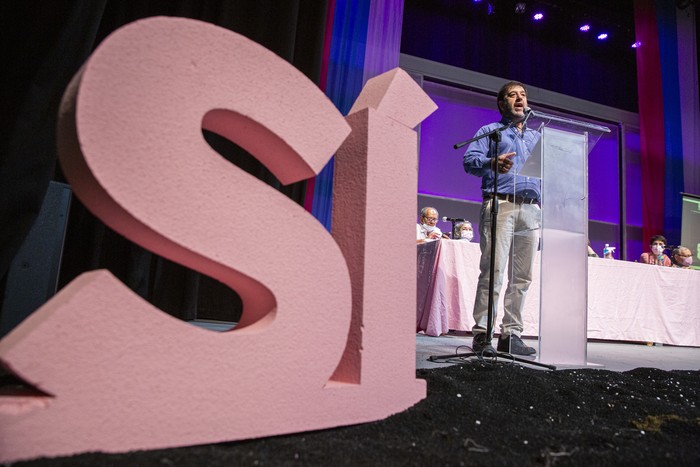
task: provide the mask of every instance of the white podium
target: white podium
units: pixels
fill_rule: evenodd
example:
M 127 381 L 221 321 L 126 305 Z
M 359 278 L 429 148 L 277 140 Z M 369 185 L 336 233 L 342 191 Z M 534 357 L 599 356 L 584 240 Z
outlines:
M 587 324 L 588 258 L 587 254 L 588 230 L 588 196 L 587 169 L 588 155 L 602 134 L 611 131 L 605 127 L 533 111 L 527 123 L 529 128 L 537 129 L 542 136 L 517 175 L 540 179 L 541 192 L 540 265 L 540 308 L 538 361 L 545 364 L 587 366 Z

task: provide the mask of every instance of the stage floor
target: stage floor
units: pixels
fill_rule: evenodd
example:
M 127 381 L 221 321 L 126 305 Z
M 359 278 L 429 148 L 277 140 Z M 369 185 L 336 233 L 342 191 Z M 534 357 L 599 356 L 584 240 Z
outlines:
M 595 368 L 613 371 L 626 371 L 641 367 L 665 370 L 700 370 L 700 347 L 687 347 L 657 344 L 652 346 L 641 343 L 613 341 L 602 341 L 589 339 L 587 345 L 587 359 L 590 364 L 589 368 Z M 429 369 L 449 366 L 455 363 L 437 363 L 428 361 L 429 356 L 453 354 L 460 346 L 471 346 L 472 338 L 469 332 L 462 331 L 452 331 L 448 334 L 437 337 L 428 336 L 422 333 L 416 334 L 416 369 Z M 220 332 L 231 329 L 235 323 L 228 323 L 200 320 L 189 323 L 207 329 Z M 528 345 L 536 347 L 537 343 L 536 339 L 526 338 L 524 340 Z M 470 349 L 460 347 L 459 352 L 468 352 Z M 559 369 L 572 368 L 571 366 L 557 368 Z
M 650 346 L 643 343 L 600 341 L 588 339 L 587 348 L 587 359 L 590 364 L 589 368 L 597 368 L 614 371 L 626 371 L 636 368 L 644 367 L 665 370 L 700 370 L 700 347 L 685 347 L 666 345 L 656 345 Z M 460 331 L 452 331 L 451 333 L 437 337 L 433 337 L 420 333 L 416 335 L 416 369 L 428 369 L 449 366 L 451 363 L 437 363 L 428 361 L 429 356 L 453 354 L 459 346 L 471 346 L 472 338 L 470 334 Z M 525 338 L 525 343 L 536 348 L 537 340 Z M 459 353 L 470 351 L 466 348 L 460 348 Z M 498 342 L 496 336 L 494 343 Z

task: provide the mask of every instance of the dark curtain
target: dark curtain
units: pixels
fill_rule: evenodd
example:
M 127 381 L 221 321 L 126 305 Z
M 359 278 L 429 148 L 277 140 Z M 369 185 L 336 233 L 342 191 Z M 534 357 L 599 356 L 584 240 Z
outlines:
M 403 53 L 494 76 L 523 81 L 528 85 L 542 88 L 637 113 L 637 101 L 635 51 L 629 47 L 635 40 L 632 0 L 569 0 L 565 2 L 497 0 L 478 2 L 459 0 L 405 0 L 401 48 Z M 611 36 L 606 43 L 595 40 L 594 32 L 606 30 Z M 546 20 L 540 23 L 532 22 L 532 14 L 538 10 L 546 13 Z M 577 30 L 585 20 L 594 27 L 590 34 L 582 34 Z M 515 3 L 525 3 L 526 13 L 515 14 Z
M 314 82 L 319 81 L 326 9 L 326 0 L 275 1 L 271 0 L 103 0 L 99 1 L 55 0 L 51 2 L 41 1 L 3 2 L 2 9 L 4 58 L 6 83 L 3 89 L 9 103 L 3 113 L 2 206 L 2 224 L 0 276 L 5 276 L 9 264 L 36 217 L 50 179 L 65 181 L 60 168 L 56 167 L 55 128 L 58 105 L 66 85 L 95 47 L 113 31 L 135 20 L 153 16 L 175 16 L 202 20 L 242 34 L 266 47 L 295 66 Z M 74 197 L 69 218 L 59 283 L 59 289 L 85 271 L 106 268 L 138 294 L 162 310 L 182 319 L 208 319 L 238 321 L 242 305 L 236 293 L 214 280 L 151 253 L 125 239 L 98 220 Z M 285 187 L 259 162 L 236 145 L 215 134 L 204 131 L 205 139 L 226 159 L 302 204 L 305 191 L 304 181 Z M 241 223 L 248 223 L 251 219 L 241 219 Z
M 64 88 L 92 50 L 105 1 L 88 2 L 83 8 L 76 8 L 73 1 L 59 0 L 54 2 L 25 1 L 0 3 L 0 56 L 3 84 L 0 88 L 2 95 L 0 130 L 0 185 L 2 192 L 0 199 L 0 278 L 4 278 L 12 260 L 34 222 L 39 211 L 55 168 L 56 113 Z

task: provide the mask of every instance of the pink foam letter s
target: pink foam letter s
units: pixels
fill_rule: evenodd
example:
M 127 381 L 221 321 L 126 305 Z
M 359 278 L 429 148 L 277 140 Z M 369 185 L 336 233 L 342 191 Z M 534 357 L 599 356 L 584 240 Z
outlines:
M 401 70 L 395 70 L 375 101 L 399 89 L 421 102 L 423 118 L 402 121 L 391 110 L 358 124 L 350 117 L 354 137 L 339 150 L 334 240 L 310 214 L 281 194 L 225 161 L 208 146 L 200 130 L 207 128 L 241 145 L 267 166 L 284 184 L 315 176 L 352 130 L 316 85 L 279 57 L 238 34 L 201 22 L 179 18 L 151 18 L 125 26 L 103 42 L 73 80 L 64 97 L 59 124 L 59 153 L 64 170 L 81 201 L 110 227 L 152 251 L 220 280 L 242 295 L 244 316 L 232 332 L 214 333 L 183 323 L 144 302 L 105 270 L 82 274 L 0 342 L 0 361 L 49 397 L 0 397 L 0 461 L 100 450 L 110 452 L 210 443 L 310 430 L 377 420 L 407 408 L 425 396 L 424 382 L 415 379 L 413 314 L 415 291 L 415 251 L 411 235 L 416 183 L 415 125 L 432 111 L 421 90 Z M 386 222 L 372 215 L 352 223 L 353 212 L 342 209 L 358 200 L 397 212 L 389 221 L 405 227 L 407 238 L 381 245 L 368 234 L 369 222 Z M 250 235 L 240 214 L 262 213 L 285 227 L 288 237 L 275 239 Z M 360 183 L 347 182 L 346 161 L 364 166 Z

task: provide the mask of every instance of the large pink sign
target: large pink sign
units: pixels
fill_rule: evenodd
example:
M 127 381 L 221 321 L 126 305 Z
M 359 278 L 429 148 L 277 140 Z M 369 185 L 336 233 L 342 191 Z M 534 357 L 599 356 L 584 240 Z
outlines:
M 234 330 L 218 334 L 182 322 L 149 305 L 106 271 L 92 271 L 77 278 L 0 342 L 0 362 L 42 394 L 0 396 L 0 458 L 3 462 L 92 451 L 115 452 L 220 442 L 333 427 L 377 420 L 406 409 L 426 396 L 425 381 L 415 379 L 415 254 L 414 227 L 417 174 L 416 126 L 436 107 L 403 70 L 395 69 L 369 82 L 346 120 L 316 86 L 283 59 L 238 34 L 201 22 L 178 18 L 153 18 L 130 24 L 107 38 L 84 65 L 65 93 L 59 121 L 59 152 L 62 166 L 78 198 L 111 228 L 150 250 L 221 281 L 237 291 L 243 301 L 243 317 Z M 332 237 L 303 207 L 227 162 L 208 146 L 201 133 L 205 127 L 249 150 L 285 184 L 315 176 L 337 150 Z M 260 213 L 285 229 L 286 237 L 250 236 L 240 213 Z

